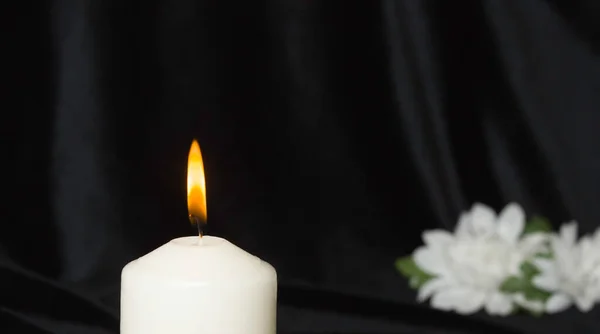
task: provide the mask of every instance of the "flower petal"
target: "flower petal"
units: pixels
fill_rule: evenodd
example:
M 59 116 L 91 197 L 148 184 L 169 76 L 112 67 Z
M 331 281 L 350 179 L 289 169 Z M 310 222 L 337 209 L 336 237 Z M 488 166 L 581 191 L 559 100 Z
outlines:
M 418 302 L 423 302 L 432 296 L 432 295 L 440 290 L 448 287 L 450 283 L 446 280 L 438 278 L 435 278 L 430 280 L 426 283 L 419 289 L 417 298 Z
M 580 258 L 576 251 L 577 251 L 576 245 L 570 245 L 565 242 L 564 239 L 555 236 L 551 236 L 551 245 L 553 253 L 554 260 L 557 266 L 560 270 L 560 272 L 567 273 L 570 275 L 579 269 L 578 267 Z
M 578 245 L 578 255 L 580 262 L 580 270 L 583 272 L 591 272 L 595 270 L 598 266 L 598 253 L 597 249 L 593 243 L 592 238 L 586 235 L 581 238 Z
M 480 203 L 475 203 L 471 210 L 470 233 L 475 236 L 487 236 L 495 232 L 496 222 L 496 215 L 494 211 L 489 207 Z
M 594 306 L 595 302 L 594 298 L 588 294 L 584 294 L 575 298 L 575 304 L 579 310 L 583 312 L 587 312 L 591 310 Z
M 488 297 L 485 307 L 486 311 L 491 315 L 505 316 L 510 314 L 513 309 L 513 305 L 510 296 L 498 292 L 494 292 L 491 296 Z
M 414 260 L 417 265 L 424 271 L 433 275 L 443 276 L 447 274 L 447 267 L 443 257 L 443 252 L 438 251 L 434 248 L 422 246 L 416 249 L 413 255 Z
M 520 205 L 514 203 L 510 203 L 503 209 L 499 216 L 498 221 L 497 231 L 498 235 L 506 241 L 512 243 L 516 243 L 520 236 L 523 231 L 525 223 L 525 215 L 523 210 Z
M 481 291 L 460 287 L 462 288 L 450 288 L 439 292 L 433 296 L 431 304 L 433 308 L 447 311 L 454 310 L 458 313 L 463 315 L 472 314 L 478 311 L 483 306 L 485 299 L 485 294 Z
M 463 238 L 468 236 L 470 227 L 471 216 L 469 213 L 463 212 L 460 216 L 454 232 L 456 237 L 459 238 Z
M 595 245 L 600 246 L 600 227 L 598 227 L 594 233 L 593 236 L 593 241 Z
M 435 247 L 446 246 L 454 240 L 454 236 L 447 231 L 441 229 L 432 230 L 423 232 L 422 237 L 425 244 L 430 247 Z
M 562 225 L 560 229 L 560 237 L 562 241 L 562 242 L 566 243 L 567 246 L 574 246 L 577 240 L 577 223 L 574 221 L 568 223 Z
M 537 232 L 525 236 L 520 240 L 519 246 L 520 252 L 526 256 L 524 257 L 529 257 L 538 253 L 542 252 L 547 251 L 546 243 L 549 239 L 549 235 L 547 233 Z
M 556 275 L 556 267 L 554 261 L 549 259 L 543 258 L 536 258 L 532 260 L 533 263 L 537 268 L 540 271 L 544 274 L 547 274 Z
M 484 305 L 486 295 L 482 291 L 473 290 L 467 291 L 466 289 L 462 296 L 462 300 L 455 307 L 456 312 L 459 314 L 466 315 L 475 313 L 481 309 Z
M 533 285 L 541 289 L 548 291 L 557 291 L 560 286 L 560 282 L 558 276 L 554 273 L 544 273 L 541 275 L 535 276 L 532 281 Z
M 548 300 L 546 304 L 546 311 L 549 313 L 557 313 L 562 311 L 566 309 L 571 306 L 572 302 L 570 298 L 565 294 L 559 293 L 560 294 L 555 294 L 551 296 Z

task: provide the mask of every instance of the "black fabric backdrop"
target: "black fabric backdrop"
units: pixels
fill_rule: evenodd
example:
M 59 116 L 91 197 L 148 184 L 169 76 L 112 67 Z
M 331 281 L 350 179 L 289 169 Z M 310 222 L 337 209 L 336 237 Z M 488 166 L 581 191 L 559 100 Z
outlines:
M 5 6 L 2 73 L 2 203 L 0 231 L 0 328 L 2 333 L 118 333 L 118 299 L 121 266 L 173 238 L 195 232 L 186 219 L 185 178 L 187 151 L 194 136 L 201 143 L 206 167 L 211 234 L 222 236 L 273 264 L 280 277 L 278 333 L 590 333 L 600 331 L 599 307 L 586 315 L 573 310 L 553 316 L 493 318 L 482 315 L 465 317 L 433 311 L 414 302 L 415 294 L 394 270 L 393 261 L 418 246 L 423 229 L 453 227 L 458 213 L 478 200 L 499 209 L 511 200 L 520 202 L 529 214 L 543 213 L 556 224 L 571 218 L 579 220 L 583 233 L 594 230 L 600 219 L 600 113 L 598 45 L 600 1 L 489 0 L 475 1 L 322 1 L 300 0 L 266 1 L 58 0 L 50 2 L 15 2 Z

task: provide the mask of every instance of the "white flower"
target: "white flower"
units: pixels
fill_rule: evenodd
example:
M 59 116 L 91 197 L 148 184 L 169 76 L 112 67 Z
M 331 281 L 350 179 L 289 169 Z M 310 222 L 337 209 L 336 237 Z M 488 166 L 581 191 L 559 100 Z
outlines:
M 559 234 L 553 234 L 550 239 L 550 243 L 553 254 L 553 259 L 535 259 L 534 263 L 541 273 L 533 279 L 533 284 L 539 288 L 553 293 L 546 304 L 546 312 L 551 313 L 559 312 L 575 304 L 580 311 L 585 312 L 591 310 L 595 303 L 600 300 L 600 230 L 597 231 L 593 237 L 584 236 L 577 243 L 577 222 L 571 222 L 562 226 Z
M 425 231 L 423 235 L 425 245 L 414 252 L 414 260 L 421 269 L 435 276 L 420 288 L 418 295 L 419 301 L 424 301 L 430 297 L 432 307 L 448 311 L 452 310 L 462 314 L 472 314 L 483 308 L 489 313 L 495 315 L 508 315 L 514 308 L 515 296 L 502 293 L 499 288 L 508 277 L 519 273 L 521 263 L 540 251 L 546 238 L 545 234 L 533 234 L 521 239 L 525 223 L 525 214 L 518 204 L 511 203 L 497 216 L 493 210 L 481 204 L 475 204 L 470 211 L 462 214 L 453 234 L 443 230 Z

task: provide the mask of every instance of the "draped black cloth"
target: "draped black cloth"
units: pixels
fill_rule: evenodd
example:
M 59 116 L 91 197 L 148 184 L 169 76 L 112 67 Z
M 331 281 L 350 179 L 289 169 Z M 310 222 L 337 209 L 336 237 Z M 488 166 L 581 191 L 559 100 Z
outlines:
M 598 60 L 600 3 L 593 0 L 550 1 L 538 0 L 425 1 L 413 0 L 349 1 L 282 0 L 278 1 L 130 0 L 10 2 L 5 10 L 2 73 L 2 222 L 0 226 L 0 333 L 118 333 L 119 270 L 129 261 L 176 237 L 194 233 L 186 218 L 185 179 L 187 153 L 192 137 L 202 145 L 206 170 L 209 208 L 209 234 L 222 236 L 274 265 L 279 275 L 278 333 L 597 333 L 600 329 L 600 307 L 586 314 L 573 309 L 553 316 L 465 317 L 436 311 L 415 302 L 415 294 L 393 267 L 394 260 L 418 247 L 423 229 L 454 227 L 459 212 L 478 200 L 499 209 L 511 200 L 521 203 L 529 214 L 542 213 L 556 225 L 568 219 L 578 219 L 582 232 L 593 232 L 600 220 L 600 64 Z

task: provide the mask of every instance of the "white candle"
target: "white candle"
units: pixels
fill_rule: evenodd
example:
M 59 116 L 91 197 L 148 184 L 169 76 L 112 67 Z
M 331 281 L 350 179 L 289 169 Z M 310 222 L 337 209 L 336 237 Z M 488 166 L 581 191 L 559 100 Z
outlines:
M 122 272 L 121 289 L 121 334 L 276 334 L 276 321 L 277 278 L 274 268 L 267 263 L 237 247 L 225 239 L 208 236 L 196 236 L 175 239 L 144 256 L 126 265 Z M 188 209 L 191 221 L 196 224 L 206 221 L 206 194 L 203 161 L 198 143 L 193 140 L 188 159 Z
M 276 273 L 271 265 L 248 253 L 222 238 L 204 236 L 200 245 L 197 236 L 175 239 L 144 256 L 128 264 L 122 271 L 121 304 L 121 334 L 276 334 L 276 314 L 277 282 Z

